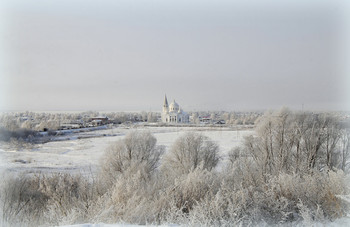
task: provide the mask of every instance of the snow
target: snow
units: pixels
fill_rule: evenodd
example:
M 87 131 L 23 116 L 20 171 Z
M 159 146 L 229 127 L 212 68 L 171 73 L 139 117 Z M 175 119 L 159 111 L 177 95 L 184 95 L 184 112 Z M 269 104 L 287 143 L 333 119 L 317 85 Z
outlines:
M 324 223 L 317 222 L 313 222 L 311 226 L 316 227 L 325 227 L 323 226 L 331 227 L 346 227 L 350 226 L 350 217 L 345 217 L 337 219 L 333 222 L 329 221 Z M 63 227 L 139 227 L 143 225 L 122 224 L 106 224 L 100 223 L 98 224 L 84 224 L 70 225 L 60 226 Z M 296 227 L 309 226 L 305 223 L 286 223 L 284 225 L 282 224 L 281 226 L 298 226 Z M 165 227 L 177 227 L 181 225 L 172 224 L 168 224 L 170 225 L 145 225 L 150 227 L 152 226 Z M 260 226 L 269 226 L 265 223 Z
M 143 130 L 150 131 L 157 139 L 157 144 L 165 146 L 168 151 L 175 140 L 187 132 L 194 131 L 209 137 L 213 141 L 217 142 L 220 148 L 221 155 L 225 156 L 229 150 L 241 144 L 243 140 L 244 136 L 252 135 L 254 133 L 252 129 L 237 130 L 232 128 L 190 127 L 147 127 L 139 126 L 136 128 L 119 127 L 107 129 L 106 128 L 94 131 L 67 132 L 61 137 L 57 137 L 55 141 L 36 145 L 32 147 L 25 147 L 17 150 L 5 143 L 0 143 L 0 171 L 21 171 L 25 170 L 30 171 L 70 171 L 93 171 L 97 166 L 101 156 L 109 145 L 123 138 L 129 132 L 133 130 Z M 64 227 L 135 227 L 141 225 L 134 225 L 121 223 L 117 224 L 106 224 L 101 223 L 97 224 L 86 224 L 68 225 Z M 313 226 L 331 226 L 335 227 L 350 226 L 350 217 L 343 217 L 332 222 L 322 223 L 313 223 Z M 296 226 L 303 226 L 302 223 L 295 223 Z M 180 226 L 174 224 L 160 226 Z
M 71 225 L 61 226 L 64 227 L 140 227 L 141 225 L 123 224 L 106 224 L 100 223 L 102 224 L 85 224 Z M 159 227 L 176 227 L 180 225 L 172 224 L 168 224 L 170 225 L 158 225 L 156 226 Z M 146 225 L 149 226 L 155 226 L 157 225 Z
M 221 155 L 225 156 L 229 150 L 236 146 L 240 145 L 244 136 L 253 134 L 253 130 L 249 129 L 242 130 L 238 130 L 230 128 L 204 127 L 146 127 L 141 125 L 129 128 L 125 127 L 103 128 L 94 131 L 78 130 L 65 131 L 62 136 L 54 137 L 53 141 L 42 144 L 38 144 L 31 147 L 27 147 L 16 149 L 7 144 L 0 143 L 0 170 L 15 171 L 20 171 L 24 170 L 31 171 L 79 171 L 81 172 L 94 170 L 98 164 L 100 158 L 108 146 L 124 137 L 128 133 L 133 130 L 141 130 L 150 131 L 157 139 L 157 144 L 165 146 L 167 151 L 177 138 L 183 135 L 187 132 L 194 131 L 209 137 L 212 140 L 218 143 L 220 147 Z

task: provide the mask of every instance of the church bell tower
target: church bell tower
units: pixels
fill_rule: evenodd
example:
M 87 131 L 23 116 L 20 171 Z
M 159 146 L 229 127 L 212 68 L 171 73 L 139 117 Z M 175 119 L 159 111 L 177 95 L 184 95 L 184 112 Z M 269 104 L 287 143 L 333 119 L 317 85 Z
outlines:
M 167 113 L 169 110 L 168 102 L 167 99 L 166 95 L 165 95 L 163 107 L 163 113 Z

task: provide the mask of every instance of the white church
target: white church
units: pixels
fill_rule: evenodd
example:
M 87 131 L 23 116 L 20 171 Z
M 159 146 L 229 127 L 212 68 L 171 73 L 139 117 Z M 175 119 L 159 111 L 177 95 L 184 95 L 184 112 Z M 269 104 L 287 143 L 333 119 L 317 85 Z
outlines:
M 166 95 L 165 95 L 163 107 L 162 116 L 161 114 L 163 124 L 164 123 L 189 123 L 189 115 L 181 109 L 179 105 L 175 102 L 175 99 L 169 106 L 168 103 L 167 99 Z

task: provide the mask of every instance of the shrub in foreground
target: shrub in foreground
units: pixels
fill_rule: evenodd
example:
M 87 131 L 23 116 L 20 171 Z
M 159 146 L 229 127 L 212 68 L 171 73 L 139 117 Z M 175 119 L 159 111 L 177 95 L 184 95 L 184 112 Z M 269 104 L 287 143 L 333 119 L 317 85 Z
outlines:
M 164 152 L 164 147 L 156 145 L 157 139 L 149 132 L 135 131 L 126 135 L 124 139 L 118 141 L 111 145 L 107 150 L 101 160 L 101 172 L 99 176 L 101 178 L 105 181 L 106 187 L 108 188 L 116 182 L 119 176 L 124 174 L 126 172 L 135 172 L 139 171 L 141 167 L 145 177 L 150 176 L 153 172 L 159 165 L 159 160 L 161 156 Z
M 218 154 L 219 152 L 219 146 L 214 142 L 207 137 L 197 133 L 189 132 L 182 136 L 177 139 L 174 143 L 170 149 L 168 153 L 165 154 L 162 160 L 162 171 L 168 173 L 169 176 L 177 177 L 183 174 L 187 174 L 201 165 L 201 168 L 206 169 L 210 171 L 216 167 L 218 163 L 220 158 Z

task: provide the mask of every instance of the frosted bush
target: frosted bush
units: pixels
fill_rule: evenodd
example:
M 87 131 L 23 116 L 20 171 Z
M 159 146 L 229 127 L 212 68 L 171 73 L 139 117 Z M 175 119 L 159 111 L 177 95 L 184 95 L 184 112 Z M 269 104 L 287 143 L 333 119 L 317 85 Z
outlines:
M 124 173 L 126 171 L 130 172 L 131 171 L 138 172 L 142 166 L 142 171 L 145 175 L 145 177 L 153 172 L 158 166 L 160 157 L 164 152 L 164 147 L 156 145 L 157 139 L 149 132 L 133 131 L 125 136 L 125 138 L 113 144 L 109 147 L 104 155 L 101 160 L 101 172 L 100 177 L 103 178 L 105 184 L 109 187 L 117 180 L 119 175 Z
M 177 139 L 170 149 L 170 151 L 163 157 L 162 162 L 162 171 L 170 177 L 176 177 L 188 173 L 202 164 L 202 168 L 209 170 L 209 171 L 216 167 L 218 163 L 220 158 L 218 154 L 219 150 L 218 145 L 207 137 L 196 133 L 190 132 L 182 136 Z
M 41 174 L 34 175 L 29 173 L 24 173 L 14 177 L 10 178 L 4 181 L 1 188 L 1 205 L 3 209 L 2 214 L 3 220 L 14 225 L 21 223 L 20 226 L 37 226 L 44 223 L 49 223 L 57 225 L 66 220 L 65 224 L 71 221 L 78 222 L 88 218 L 88 211 L 97 196 L 96 190 L 96 186 L 91 183 L 88 179 L 79 175 L 61 174 L 49 174 L 45 175 Z

